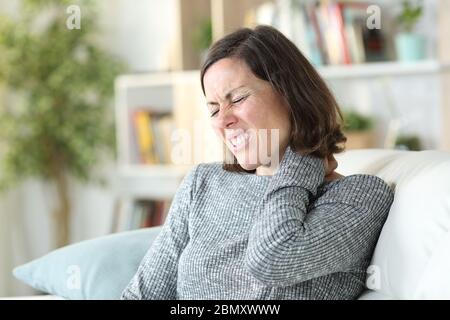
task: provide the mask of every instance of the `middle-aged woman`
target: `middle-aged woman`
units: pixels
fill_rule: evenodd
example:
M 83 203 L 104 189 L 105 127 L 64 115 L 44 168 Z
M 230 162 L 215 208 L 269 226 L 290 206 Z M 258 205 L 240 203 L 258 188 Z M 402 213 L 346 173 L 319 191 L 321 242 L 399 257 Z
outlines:
M 136 274 L 122 294 L 122 299 L 355 299 L 363 292 L 366 274 L 376 243 L 393 201 L 394 191 L 381 179 L 373 175 L 357 174 L 345 177 L 336 173 L 337 163 L 333 155 L 343 150 L 339 143 L 345 142 L 339 121 L 340 113 L 336 101 L 322 79 L 293 43 L 273 27 L 261 26 L 252 29 L 240 29 L 224 37 L 211 47 L 201 71 L 201 84 L 206 98 L 211 124 L 231 155 L 230 161 L 197 165 L 187 174 L 175 196 L 164 226 L 142 261 Z

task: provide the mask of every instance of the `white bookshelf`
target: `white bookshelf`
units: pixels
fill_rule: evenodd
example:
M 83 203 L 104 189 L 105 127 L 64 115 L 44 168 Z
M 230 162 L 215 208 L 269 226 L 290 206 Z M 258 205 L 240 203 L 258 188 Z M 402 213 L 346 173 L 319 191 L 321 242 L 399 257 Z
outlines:
M 189 169 L 189 166 L 180 166 L 169 164 L 146 165 L 133 158 L 134 149 L 133 141 L 134 137 L 132 124 L 130 116 L 134 109 L 145 108 L 158 113 L 172 113 L 174 102 L 174 84 L 175 74 L 171 73 L 138 74 L 122 75 L 115 80 L 115 100 L 116 132 L 118 156 L 117 163 L 120 196 L 130 200 L 137 199 L 172 199 L 182 179 Z
M 390 76 L 403 76 L 427 74 L 434 74 L 449 69 L 450 65 L 448 64 L 442 64 L 435 60 L 425 60 L 409 63 L 404 63 L 395 61 L 358 64 L 348 65 L 341 65 L 323 66 L 317 68 L 321 76 L 327 80 L 333 80 L 342 79 L 342 80 L 354 78 L 364 78 Z
M 165 114 L 173 114 L 176 97 L 174 82 L 177 78 L 176 73 L 143 73 L 117 76 L 115 83 L 115 109 L 117 152 L 117 167 L 118 185 L 113 224 L 113 231 L 117 231 L 117 227 L 127 226 L 134 213 L 136 203 L 140 200 L 171 200 L 175 194 L 182 180 L 191 166 L 185 165 L 160 164 L 150 165 L 141 163 L 136 155 L 137 143 L 133 125 L 132 118 L 133 111 L 142 109 Z
M 120 194 L 128 198 L 141 199 L 171 199 L 175 193 L 181 181 L 189 169 L 183 167 L 168 165 L 136 165 L 132 166 L 122 166 L 119 170 L 119 175 L 121 178 L 121 182 L 119 188 Z
M 133 149 L 133 141 L 132 128 L 130 126 L 130 114 L 133 110 L 145 107 L 157 112 L 172 112 L 173 108 L 173 96 L 172 75 L 168 73 L 159 73 L 155 74 L 147 74 L 125 75 L 119 76 L 115 82 L 115 107 L 118 150 L 118 166 L 138 164 L 132 159 Z

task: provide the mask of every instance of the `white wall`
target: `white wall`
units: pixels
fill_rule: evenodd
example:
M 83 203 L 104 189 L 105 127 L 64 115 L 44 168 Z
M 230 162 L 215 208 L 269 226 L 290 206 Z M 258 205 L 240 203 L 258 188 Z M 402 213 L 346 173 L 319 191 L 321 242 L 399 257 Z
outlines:
M 129 63 L 131 70 L 137 72 L 160 70 L 168 70 L 170 67 L 170 58 L 169 53 L 171 41 L 175 36 L 175 10 L 176 0 L 97 0 L 101 9 L 101 15 L 100 24 L 104 31 L 104 35 L 103 40 L 106 47 Z

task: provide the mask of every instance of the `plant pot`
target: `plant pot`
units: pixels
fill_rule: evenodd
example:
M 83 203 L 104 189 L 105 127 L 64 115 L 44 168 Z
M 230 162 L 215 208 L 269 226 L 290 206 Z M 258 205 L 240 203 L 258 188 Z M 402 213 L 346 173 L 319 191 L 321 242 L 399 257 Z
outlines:
M 357 149 L 374 148 L 375 146 L 375 137 L 374 132 L 370 130 L 371 131 L 358 131 L 344 132 L 344 133 L 347 138 L 347 142 L 345 143 L 345 147 L 347 150 L 352 149 Z
M 421 35 L 416 34 L 412 33 L 401 33 L 396 36 L 395 40 L 397 55 L 397 59 L 400 61 L 414 61 L 421 60 L 425 58 L 425 38 Z

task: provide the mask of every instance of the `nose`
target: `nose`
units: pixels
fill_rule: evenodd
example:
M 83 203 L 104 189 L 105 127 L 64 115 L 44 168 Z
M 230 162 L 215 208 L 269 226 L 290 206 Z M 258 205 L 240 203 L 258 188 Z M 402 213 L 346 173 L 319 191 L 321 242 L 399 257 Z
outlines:
M 228 107 L 229 108 L 224 108 L 224 110 L 220 110 L 217 115 L 215 120 L 215 126 L 219 128 L 223 128 L 224 129 L 232 127 L 237 121 L 237 116 L 233 113 L 232 108 Z

